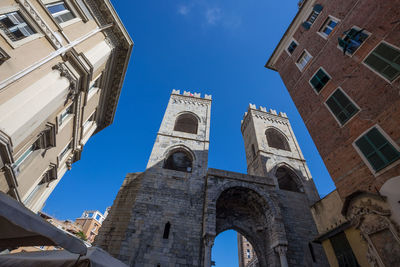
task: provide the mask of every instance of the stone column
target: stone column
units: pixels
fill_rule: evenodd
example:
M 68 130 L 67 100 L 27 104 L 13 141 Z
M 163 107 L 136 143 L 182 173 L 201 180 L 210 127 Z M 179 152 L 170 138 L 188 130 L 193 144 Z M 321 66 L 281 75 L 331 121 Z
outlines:
M 204 244 L 204 267 L 211 267 L 211 253 L 212 247 L 214 243 L 215 236 L 207 234 L 208 235 L 205 235 L 203 240 Z
M 288 267 L 288 264 L 286 256 L 287 248 L 287 246 L 283 245 L 279 245 L 275 247 L 275 253 L 276 251 L 279 255 L 281 266 L 282 267 Z

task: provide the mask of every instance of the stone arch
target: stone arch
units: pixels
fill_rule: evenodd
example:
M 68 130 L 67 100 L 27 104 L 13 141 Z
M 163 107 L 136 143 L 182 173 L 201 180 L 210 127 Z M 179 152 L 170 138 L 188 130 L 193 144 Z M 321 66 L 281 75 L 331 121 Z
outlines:
M 238 181 L 234 181 L 225 184 L 217 188 L 209 198 L 210 202 L 207 208 L 207 218 L 205 218 L 205 232 L 215 236 L 228 229 L 232 229 L 238 232 L 247 238 L 253 246 L 259 260 L 259 266 L 274 266 L 279 265 L 279 260 L 278 255 L 274 252 L 274 248 L 281 245 L 286 246 L 287 242 L 285 230 L 279 207 L 274 197 L 270 196 L 263 192 L 256 186 Z
M 191 112 L 185 112 L 178 114 L 178 115 L 175 121 L 174 127 L 174 131 L 187 132 L 185 133 L 197 134 L 198 130 L 198 125 L 200 120 L 197 115 Z
M 280 130 L 274 127 L 270 127 L 266 129 L 265 134 L 267 141 L 268 146 L 274 148 L 289 151 L 291 151 L 288 141 L 288 139 L 286 135 Z
M 278 187 L 283 190 L 297 192 L 304 192 L 303 180 L 301 175 L 299 175 L 298 171 L 297 171 L 288 164 L 286 163 L 281 163 L 276 165 L 273 169 L 273 173 L 277 179 Z
M 195 160 L 194 154 L 190 149 L 185 146 L 181 145 L 177 145 L 179 146 L 170 147 L 164 155 L 165 155 L 164 159 L 163 168 L 168 169 L 179 171 L 188 172 L 192 172 L 194 164 L 193 164 Z

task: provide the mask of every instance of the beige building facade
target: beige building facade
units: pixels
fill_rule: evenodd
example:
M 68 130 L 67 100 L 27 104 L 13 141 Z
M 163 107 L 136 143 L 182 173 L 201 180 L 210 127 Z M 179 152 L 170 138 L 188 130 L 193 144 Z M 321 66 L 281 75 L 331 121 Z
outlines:
M 112 123 L 133 45 L 132 41 L 109 0 L 1 0 L 0 5 L 0 190 L 7 193 L 35 212 L 40 210 L 48 197 L 72 163 L 80 159 L 82 150 L 89 138 Z
M 257 257 L 255 252 L 251 244 L 244 236 L 239 233 L 237 233 L 238 247 L 239 267 L 256 267 L 258 263 Z

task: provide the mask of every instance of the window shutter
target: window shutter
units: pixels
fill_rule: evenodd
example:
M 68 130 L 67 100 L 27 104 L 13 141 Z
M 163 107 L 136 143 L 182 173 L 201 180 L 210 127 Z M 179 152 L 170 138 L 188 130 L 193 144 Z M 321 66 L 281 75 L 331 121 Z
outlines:
M 313 9 L 314 11 L 319 13 L 323 10 L 323 6 L 319 4 L 316 4 Z

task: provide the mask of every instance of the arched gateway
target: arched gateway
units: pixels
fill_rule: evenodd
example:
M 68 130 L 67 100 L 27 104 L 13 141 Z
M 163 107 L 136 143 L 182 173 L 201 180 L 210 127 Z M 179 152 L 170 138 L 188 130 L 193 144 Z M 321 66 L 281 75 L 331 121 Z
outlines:
M 267 112 L 264 107 L 259 110 L 251 105 L 242 122 L 242 132 L 245 143 L 248 173 L 244 174 L 207 168 L 209 138 L 211 97 L 186 92 L 182 95 L 174 90 L 172 94 L 145 172 L 128 174 L 94 243 L 131 266 L 211 266 L 211 251 L 215 237 L 224 230 L 232 229 L 243 235 L 250 241 L 257 256 L 257 266 L 326 266 L 326 259 L 320 246 L 311 243 L 317 232 L 308 207 L 319 198 L 285 113 L 277 115 L 275 111 Z M 271 145 L 265 134 L 266 130 L 273 127 L 285 141 L 285 150 Z M 196 123 L 196 131 L 182 130 L 187 128 L 176 127 L 182 118 L 182 114 L 190 114 Z

